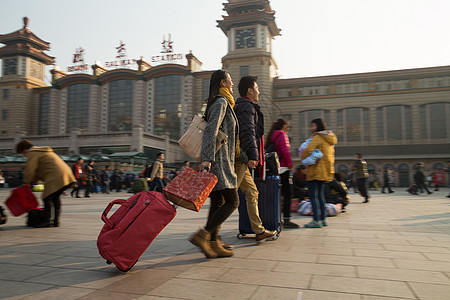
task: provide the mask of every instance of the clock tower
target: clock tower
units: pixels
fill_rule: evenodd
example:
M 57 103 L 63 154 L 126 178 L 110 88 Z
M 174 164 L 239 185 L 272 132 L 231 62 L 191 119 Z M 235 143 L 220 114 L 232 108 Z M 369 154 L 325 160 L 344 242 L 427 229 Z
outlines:
M 272 88 L 273 78 L 277 76 L 277 67 L 272 55 L 272 41 L 276 35 L 280 35 L 280 31 L 275 22 L 274 11 L 271 9 L 269 0 L 229 0 L 228 3 L 224 3 L 224 10 L 229 15 L 223 16 L 223 20 L 218 20 L 218 25 L 228 38 L 228 53 L 222 59 L 223 69 L 229 72 L 236 86 L 234 90 L 234 96 L 239 97 L 237 85 L 241 77 L 246 75 L 257 76 L 257 80 L 261 94 L 259 104 L 265 117 L 265 131 L 267 134 L 273 120 L 276 116 L 272 108 Z

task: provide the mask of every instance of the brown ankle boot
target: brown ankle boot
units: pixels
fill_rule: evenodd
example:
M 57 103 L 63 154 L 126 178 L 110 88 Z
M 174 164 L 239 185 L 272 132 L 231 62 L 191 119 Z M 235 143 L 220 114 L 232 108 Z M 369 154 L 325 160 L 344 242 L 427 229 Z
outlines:
M 230 257 L 234 255 L 234 253 L 232 250 L 228 250 L 226 249 L 222 246 L 222 242 L 220 240 L 218 241 L 212 241 L 210 242 L 212 250 L 219 256 L 217 257 Z
M 204 229 L 200 229 L 197 233 L 192 236 L 189 241 L 196 246 L 200 248 L 207 258 L 214 258 L 219 257 L 217 253 L 211 249 L 210 240 L 210 234 Z

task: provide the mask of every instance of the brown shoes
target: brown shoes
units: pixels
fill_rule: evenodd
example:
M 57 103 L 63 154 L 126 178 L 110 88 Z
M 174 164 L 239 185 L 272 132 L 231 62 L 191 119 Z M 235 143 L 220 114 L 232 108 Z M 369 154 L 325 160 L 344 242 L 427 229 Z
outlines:
M 200 248 L 200 250 L 204 253 L 207 258 L 214 258 L 218 257 L 218 254 L 214 251 L 212 250 L 211 246 L 210 237 L 210 233 L 208 232 L 204 229 L 200 229 L 197 233 L 192 236 L 189 241 L 196 246 Z
M 219 239 L 219 241 L 211 241 L 210 246 L 211 244 L 211 248 L 218 256 L 219 257 L 230 257 L 234 255 L 234 254 L 233 250 L 229 250 L 225 249 L 222 245 L 222 243 Z
M 255 239 L 257 242 L 262 241 L 266 239 L 274 237 L 277 233 L 277 231 L 271 231 L 265 230 L 261 233 L 256 235 Z

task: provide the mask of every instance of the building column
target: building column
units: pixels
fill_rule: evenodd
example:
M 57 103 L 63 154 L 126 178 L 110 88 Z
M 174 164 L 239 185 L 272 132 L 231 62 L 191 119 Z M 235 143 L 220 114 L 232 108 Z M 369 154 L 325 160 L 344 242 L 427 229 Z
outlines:
M 74 154 L 79 154 L 79 150 L 77 141 L 79 133 L 80 134 L 81 134 L 81 130 L 77 128 L 75 128 L 71 130 L 70 134 L 69 149 L 69 153 Z
M 131 151 L 143 152 L 143 138 L 144 126 L 140 125 L 135 125 L 134 127 L 133 125 L 132 136 Z
M 170 137 L 168 133 L 164 133 L 162 136 L 164 139 L 164 146 L 165 160 L 168 164 L 169 163 L 175 162 L 175 156 L 171 148 L 170 147 Z
M 377 108 L 373 107 L 371 107 L 370 109 L 369 107 L 370 126 L 370 137 L 369 144 L 372 145 L 376 145 L 377 143 L 378 136 L 377 127 Z

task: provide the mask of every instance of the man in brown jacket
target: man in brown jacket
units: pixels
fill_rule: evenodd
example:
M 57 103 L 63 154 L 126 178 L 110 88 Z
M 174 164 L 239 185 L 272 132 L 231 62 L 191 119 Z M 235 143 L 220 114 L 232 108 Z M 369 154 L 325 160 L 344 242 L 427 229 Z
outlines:
M 31 184 L 40 181 L 44 181 L 45 187 L 42 196 L 44 204 L 44 210 L 46 214 L 46 220 L 42 223 L 34 227 L 50 227 L 51 210 L 51 206 L 54 205 L 54 213 L 53 226 L 59 227 L 59 219 L 61 203 L 60 196 L 62 192 L 76 183 L 76 180 L 70 167 L 55 153 L 51 147 L 43 146 L 41 147 L 35 146 L 27 140 L 23 140 L 16 145 L 15 149 L 17 153 L 27 157 L 27 161 L 25 167 L 23 180 L 25 184 Z

